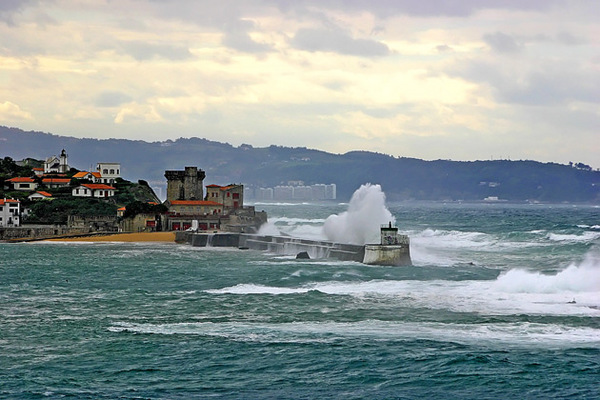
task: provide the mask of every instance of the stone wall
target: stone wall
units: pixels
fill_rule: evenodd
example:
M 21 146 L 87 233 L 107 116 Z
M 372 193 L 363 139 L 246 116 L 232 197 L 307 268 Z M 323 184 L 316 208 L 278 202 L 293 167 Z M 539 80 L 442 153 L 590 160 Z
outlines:
M 85 234 L 89 233 L 89 229 L 81 228 L 70 228 L 66 226 L 55 225 L 41 226 L 30 226 L 24 225 L 24 226 L 13 228 L 0 228 L 0 240 L 12 240 L 31 239 L 31 240 L 48 238 L 60 236 L 65 236 Z

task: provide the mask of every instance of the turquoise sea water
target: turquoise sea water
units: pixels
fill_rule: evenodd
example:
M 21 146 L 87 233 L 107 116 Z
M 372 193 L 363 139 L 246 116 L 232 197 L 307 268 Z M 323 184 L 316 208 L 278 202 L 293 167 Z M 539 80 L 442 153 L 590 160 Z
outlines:
M 492 398 L 599 398 L 600 390 L 600 208 L 589 205 L 429 204 L 390 204 L 401 230 L 411 235 L 412 267 L 378 267 L 332 260 L 303 260 L 247 250 L 193 248 L 177 244 L 63 243 L 0 244 L 0 398 L 165 399 L 214 398 L 259 399 Z M 271 226 L 297 236 L 318 238 L 326 216 L 344 211 L 345 204 L 256 204 L 269 213 Z

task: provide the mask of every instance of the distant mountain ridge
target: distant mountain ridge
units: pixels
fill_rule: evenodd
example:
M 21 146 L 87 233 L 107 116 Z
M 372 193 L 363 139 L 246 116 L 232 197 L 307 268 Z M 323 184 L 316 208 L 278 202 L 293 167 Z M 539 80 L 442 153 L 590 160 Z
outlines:
M 27 132 L 20 129 L 0 126 L 0 157 L 8 156 L 18 160 L 29 157 L 44 159 L 66 148 L 70 165 L 82 170 L 93 169 L 97 162 L 121 162 L 123 178 L 130 180 L 165 181 L 164 170 L 182 169 L 186 166 L 198 166 L 206 171 L 206 183 L 228 184 L 237 183 L 259 187 L 272 187 L 292 181 L 304 181 L 307 185 L 317 183 L 333 183 L 337 185 L 338 199 L 347 200 L 360 185 L 366 183 L 381 184 L 389 200 L 481 200 L 487 197 L 513 201 L 572 202 L 600 203 L 600 173 L 582 164 L 568 165 L 530 161 L 514 161 L 504 160 L 463 162 L 445 160 L 427 161 L 413 158 L 397 157 L 365 151 L 354 151 L 339 155 L 317 150 L 276 146 L 258 148 L 245 144 L 235 147 L 229 144 L 198 138 L 183 138 L 158 142 L 122 139 L 82 139 L 39 132 Z

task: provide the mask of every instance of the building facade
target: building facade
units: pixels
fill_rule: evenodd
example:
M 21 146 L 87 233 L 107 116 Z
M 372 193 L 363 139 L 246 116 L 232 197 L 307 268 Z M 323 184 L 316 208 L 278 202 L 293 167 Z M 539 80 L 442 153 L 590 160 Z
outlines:
M 110 162 L 101 162 L 97 164 L 97 170 L 101 177 L 97 177 L 99 183 L 110 184 L 114 184 L 117 178 L 121 178 L 121 167 L 120 163 Z
M 20 220 L 21 214 L 20 201 L 12 199 L 0 199 L 0 227 L 16 227 L 20 226 Z

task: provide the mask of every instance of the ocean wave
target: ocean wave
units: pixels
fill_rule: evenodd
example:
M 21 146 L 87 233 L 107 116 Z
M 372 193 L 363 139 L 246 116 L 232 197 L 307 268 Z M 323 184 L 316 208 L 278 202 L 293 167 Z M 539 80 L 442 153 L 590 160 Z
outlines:
M 197 335 L 218 337 L 236 341 L 278 343 L 319 343 L 350 339 L 375 339 L 379 341 L 418 340 L 429 340 L 468 344 L 473 343 L 480 345 L 486 343 L 491 346 L 545 346 L 552 345 L 560 347 L 581 346 L 597 346 L 600 342 L 600 330 L 588 327 L 575 327 L 556 324 L 547 324 L 523 322 L 514 323 L 468 324 L 460 324 L 425 322 L 384 321 L 372 319 L 354 322 L 300 322 L 278 323 L 246 322 L 195 322 L 159 324 L 118 322 L 108 327 L 108 331 L 116 333 L 152 334 L 173 335 Z
M 333 281 L 311 283 L 296 287 L 269 286 L 253 284 L 242 284 L 220 289 L 209 290 L 208 293 L 217 294 L 249 295 L 256 294 L 282 295 L 303 294 L 314 291 L 333 296 L 351 296 L 367 301 L 384 302 L 393 306 L 420 308 L 436 310 L 444 309 L 456 312 L 476 313 L 486 315 L 512 315 L 517 314 L 540 315 L 580 315 L 600 316 L 600 288 L 597 284 L 599 277 L 590 273 L 570 272 L 558 274 L 558 278 L 554 278 L 556 283 L 549 290 L 545 289 L 545 277 L 530 273 L 524 283 L 515 282 L 513 273 L 504 274 L 496 280 L 476 280 L 456 281 L 434 280 L 427 281 L 407 280 Z M 572 303 L 574 297 L 576 302 Z
M 581 234 L 567 234 L 549 233 L 547 237 L 549 241 L 560 242 L 572 242 L 583 243 L 590 242 L 596 240 L 600 238 L 600 232 L 588 231 Z

